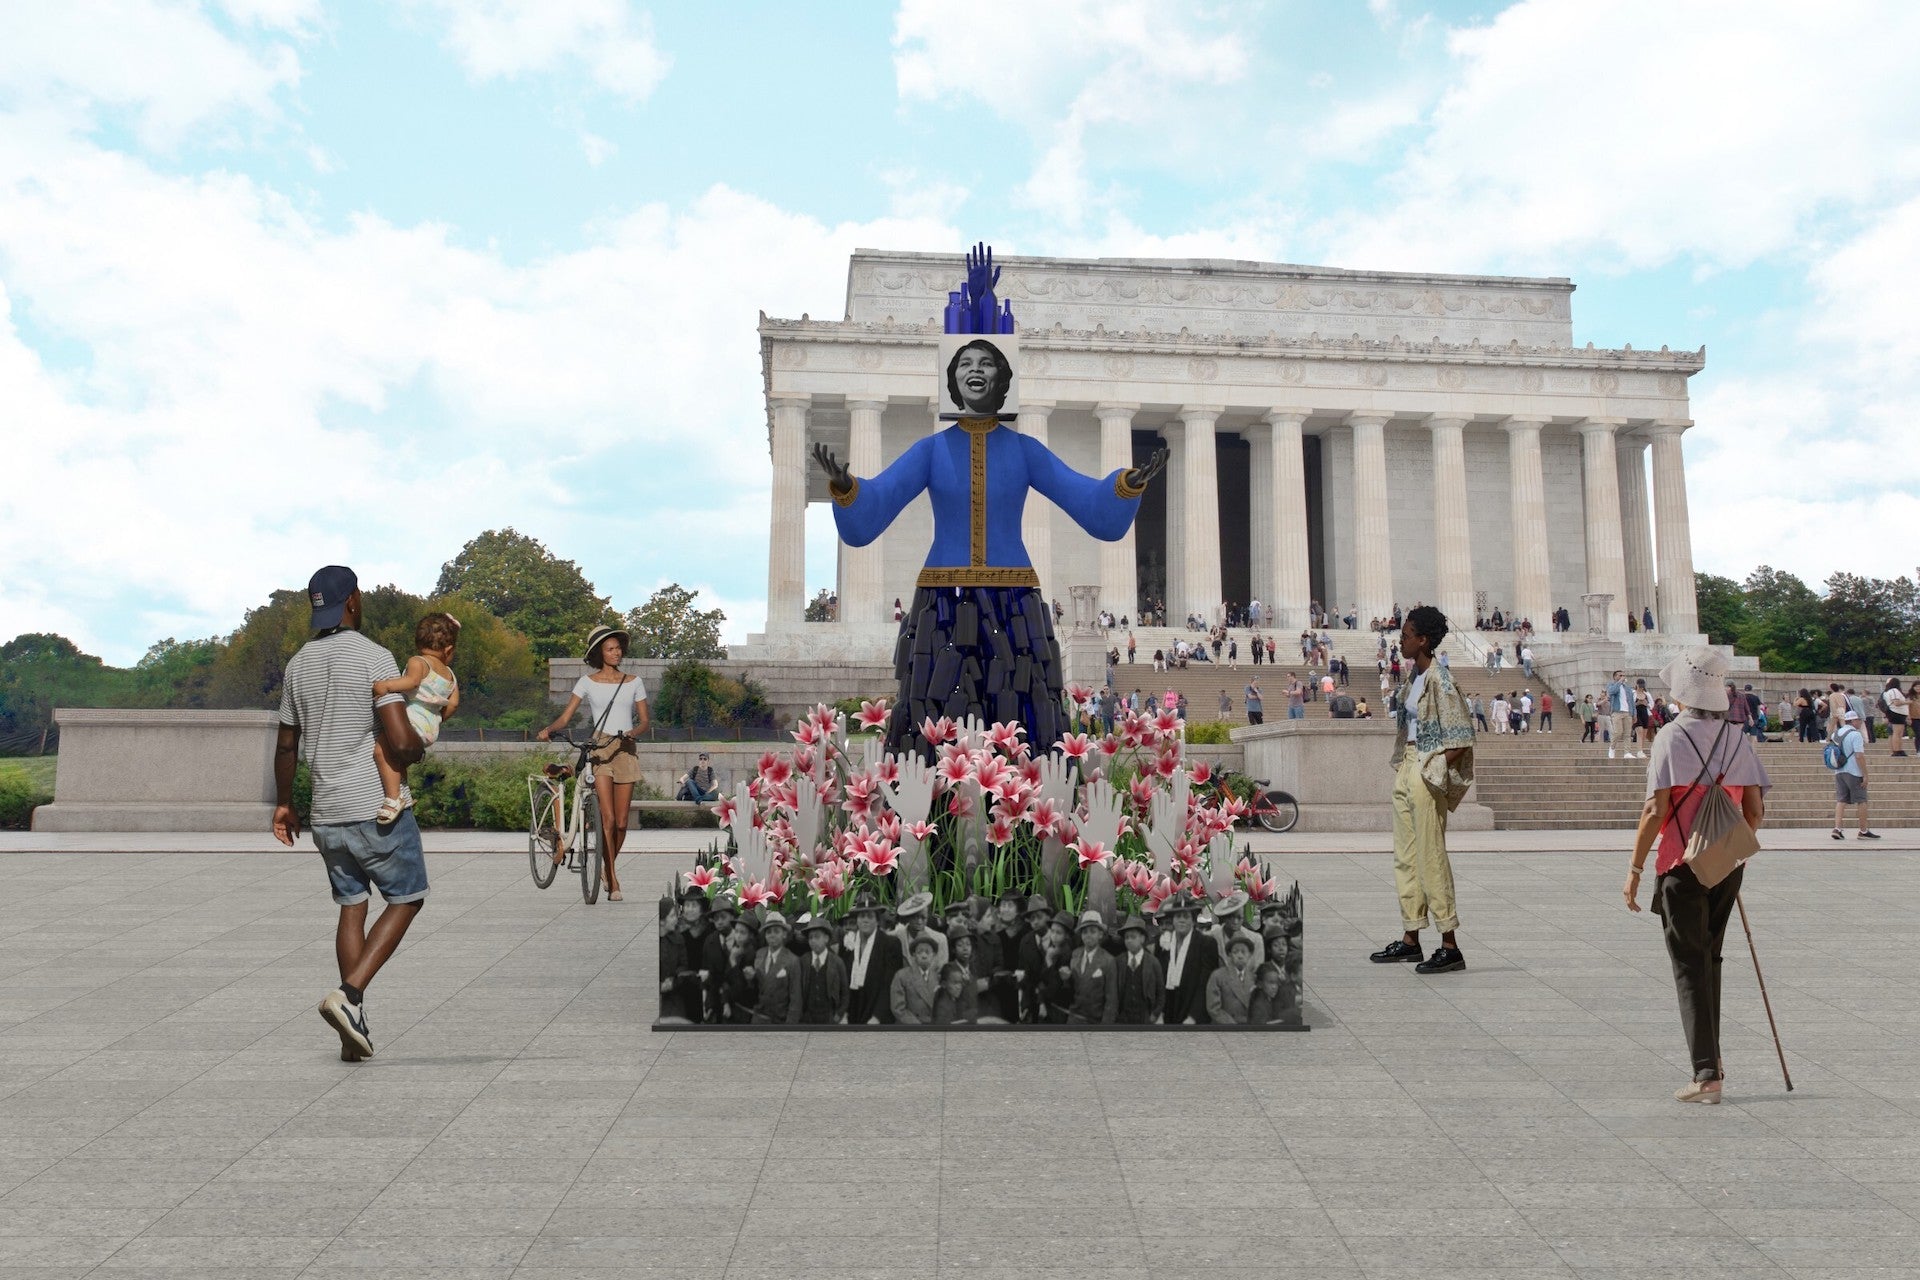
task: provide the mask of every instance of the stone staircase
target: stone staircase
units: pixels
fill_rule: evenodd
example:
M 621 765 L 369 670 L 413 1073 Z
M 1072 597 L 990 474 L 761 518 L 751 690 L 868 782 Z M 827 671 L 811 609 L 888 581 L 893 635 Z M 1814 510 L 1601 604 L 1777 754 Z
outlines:
M 1634 828 L 1645 796 L 1646 761 L 1608 758 L 1606 745 L 1580 743 L 1578 725 L 1568 731 L 1557 718 L 1554 734 L 1480 735 L 1476 744 L 1476 799 L 1494 811 L 1499 829 Z M 1756 746 L 1774 784 L 1768 799 L 1766 825 L 1787 828 L 1824 828 L 1833 825 L 1833 780 L 1821 762 L 1820 746 L 1787 741 Z M 1886 743 L 1880 741 L 1866 751 L 1872 824 L 1879 829 L 1920 828 L 1920 757 L 1890 758 Z M 1855 822 L 1850 812 L 1849 834 Z

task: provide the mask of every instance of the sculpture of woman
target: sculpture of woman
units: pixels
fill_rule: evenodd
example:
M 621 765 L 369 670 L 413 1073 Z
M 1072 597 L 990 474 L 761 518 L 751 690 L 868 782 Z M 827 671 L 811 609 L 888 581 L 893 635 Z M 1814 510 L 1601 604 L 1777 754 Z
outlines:
M 894 652 L 899 694 L 886 732 L 889 751 L 928 749 L 918 727 L 928 718 L 978 716 L 982 722 L 1019 721 L 1037 751 L 1052 748 L 1061 726 L 1062 663 L 1052 615 L 1021 537 L 1022 514 L 1031 489 L 1050 500 L 1096 539 L 1116 542 L 1130 529 L 1146 486 L 1167 464 L 1164 445 L 1143 465 L 1096 478 L 1076 472 L 1039 442 L 999 419 L 1014 372 L 1008 358 L 990 336 L 984 335 L 956 349 L 945 371 L 948 395 L 966 411 L 959 421 L 917 442 L 875 477 L 853 477 L 825 445 L 815 445 L 814 458 L 827 473 L 839 535 L 853 547 L 868 545 L 924 490 L 932 504 L 935 534 Z M 969 293 L 979 296 L 991 287 L 991 258 L 969 259 Z

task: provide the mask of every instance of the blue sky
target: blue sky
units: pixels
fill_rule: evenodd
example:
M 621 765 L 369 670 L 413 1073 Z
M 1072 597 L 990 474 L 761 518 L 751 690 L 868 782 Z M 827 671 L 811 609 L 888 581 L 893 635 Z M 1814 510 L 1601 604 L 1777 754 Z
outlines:
M 623 0 L 82 0 L 0 7 L 0 425 L 10 481 L 1 514 L 0 634 L 55 629 L 120 662 L 159 638 L 226 631 L 249 606 L 334 558 L 421 591 L 472 533 L 510 523 L 576 560 L 624 608 L 671 579 L 699 587 L 728 611 L 730 637 L 758 629 L 763 611 L 767 477 L 755 315 L 838 314 L 852 247 L 951 249 L 984 237 L 1006 252 L 1241 257 L 1359 267 L 1555 274 L 1574 278 L 1576 340 L 1710 349 L 1687 442 L 1699 566 L 1738 576 L 1767 561 L 1817 581 L 1833 570 L 1914 573 L 1920 475 L 1909 427 L 1920 413 L 1920 324 L 1906 294 L 1920 274 L 1920 7 L 1886 4 L 1305 3 L 1159 0 L 648 7 Z M 824 526 L 810 535 L 810 577 L 829 580 L 832 542 Z

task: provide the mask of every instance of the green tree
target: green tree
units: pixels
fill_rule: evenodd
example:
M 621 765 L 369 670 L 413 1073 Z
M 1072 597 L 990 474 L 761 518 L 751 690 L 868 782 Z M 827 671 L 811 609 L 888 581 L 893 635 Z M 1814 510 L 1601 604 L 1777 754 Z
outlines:
M 171 637 L 153 644 L 134 668 L 134 678 L 142 705 L 161 707 L 205 707 L 215 667 L 225 644 L 219 638 L 179 641 Z
M 1852 673 L 1903 674 L 1913 669 L 1920 658 L 1920 604 L 1914 580 L 1904 577 L 1890 581 L 1837 573 L 1829 577 L 1818 611 L 1827 651 L 1825 665 L 1816 669 Z
M 543 708 L 546 696 L 546 662 L 535 657 L 528 639 L 468 597 L 458 595 L 429 601 L 389 585 L 363 592 L 363 633 L 392 652 L 402 666 L 416 651 L 414 631 L 421 618 L 432 612 L 447 612 L 461 623 L 452 668 L 459 682 L 461 704 L 455 726 L 514 725 Z
M 805 622 L 829 622 L 834 620 L 834 602 L 832 594 L 827 588 L 821 588 L 807 605 L 804 614 Z
M 436 598 L 464 595 L 529 639 L 536 657 L 547 658 L 577 655 L 592 627 L 601 623 L 617 624 L 619 619 L 574 562 L 556 557 L 536 539 L 510 528 L 486 531 L 466 544 L 455 558 L 444 565 L 433 593 Z
M 1804 672 L 1827 671 L 1827 644 L 1822 624 L 1820 598 L 1795 575 L 1763 565 L 1748 576 L 1744 586 L 1748 619 L 1739 632 L 1738 647 L 1758 658 L 1763 670 Z
M 726 616 L 721 609 L 701 610 L 696 607 L 697 592 L 672 583 L 656 591 L 644 604 L 629 611 L 624 622 L 630 634 L 631 653 L 638 657 L 680 659 L 723 659 L 727 656 L 719 635 Z
M 664 727 L 734 726 L 747 727 L 770 725 L 773 715 L 762 690 L 752 680 L 731 680 L 700 661 L 690 659 L 675 662 L 663 671 L 658 688 L 652 692 L 650 710 L 656 723 Z
M 1696 585 L 1699 625 L 1712 644 L 1732 645 L 1748 619 L 1746 598 L 1741 584 L 1729 578 L 1707 573 L 1696 573 Z

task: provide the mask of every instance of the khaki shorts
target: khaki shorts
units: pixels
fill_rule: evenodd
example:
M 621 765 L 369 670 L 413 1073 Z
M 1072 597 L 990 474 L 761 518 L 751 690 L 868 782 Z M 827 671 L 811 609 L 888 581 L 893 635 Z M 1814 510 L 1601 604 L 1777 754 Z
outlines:
M 632 785 L 641 781 L 642 771 L 638 762 L 634 744 L 630 741 L 618 744 L 618 749 L 609 754 L 607 747 L 617 741 L 613 735 L 601 733 L 594 736 L 595 749 L 590 757 L 597 777 L 604 777 L 618 785 Z

